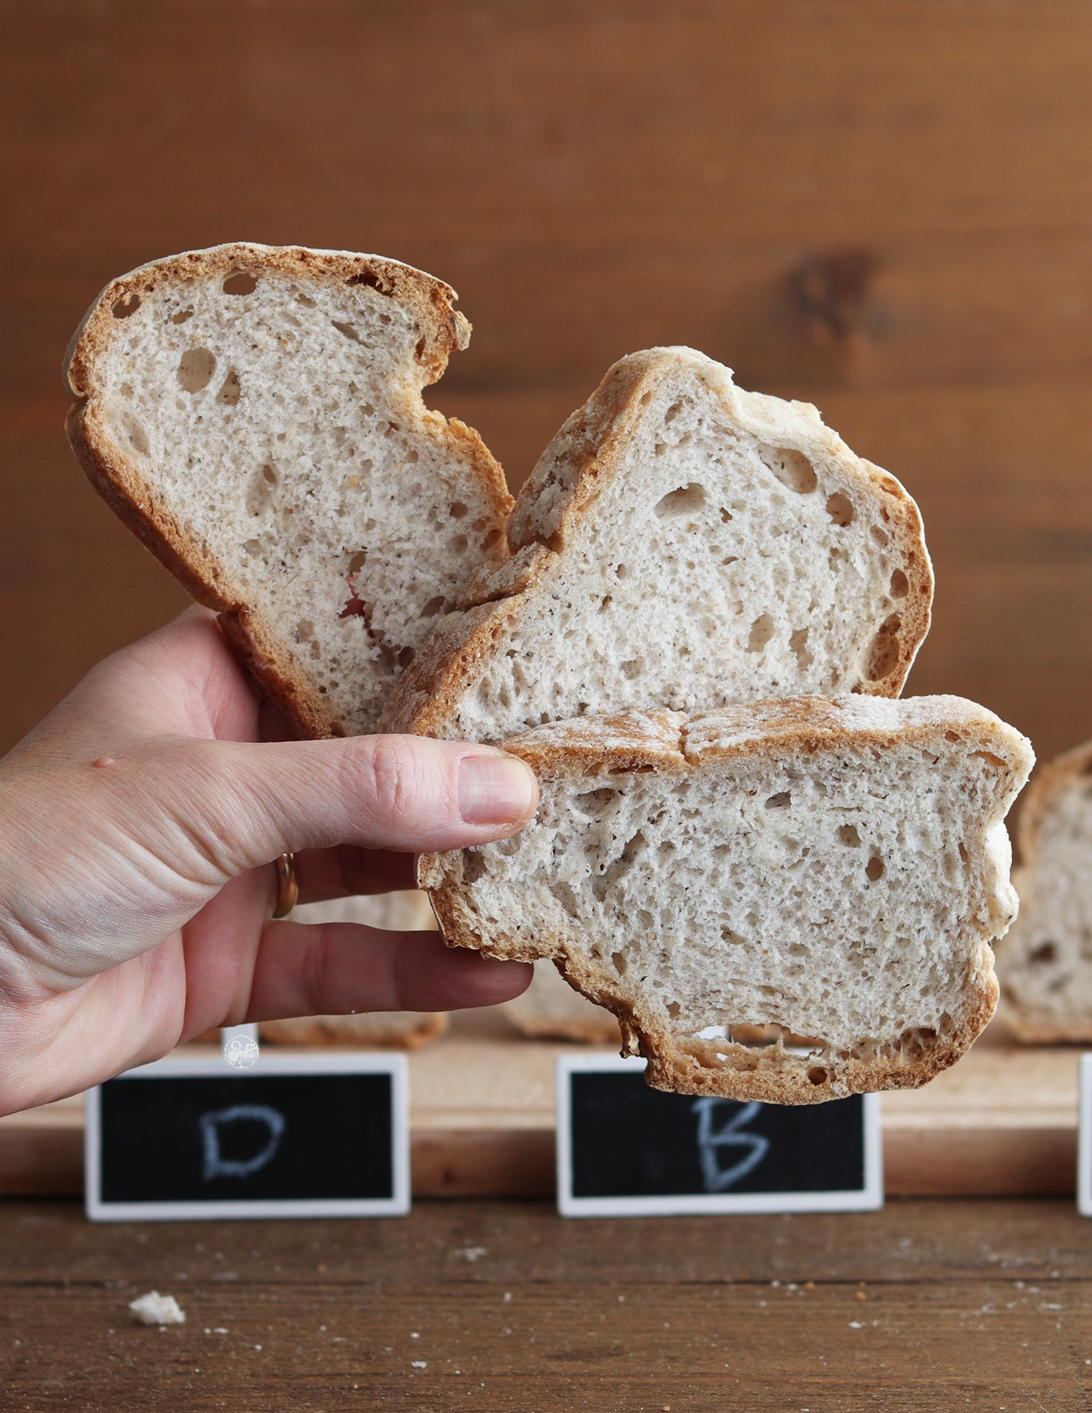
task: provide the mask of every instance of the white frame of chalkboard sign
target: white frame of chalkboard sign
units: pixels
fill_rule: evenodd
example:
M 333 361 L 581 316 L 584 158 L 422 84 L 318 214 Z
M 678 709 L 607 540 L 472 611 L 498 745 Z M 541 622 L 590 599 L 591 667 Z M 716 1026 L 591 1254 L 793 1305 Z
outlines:
M 575 1197 L 572 1191 L 571 1108 L 570 1077 L 575 1073 L 598 1072 L 644 1072 L 646 1060 L 610 1054 L 559 1055 L 555 1071 L 556 1121 L 557 1205 L 562 1217 L 668 1216 L 675 1215 L 791 1213 L 879 1210 L 884 1205 L 883 1154 L 879 1094 L 863 1094 L 865 1184 L 862 1188 L 827 1192 L 730 1193 L 702 1193 L 659 1196 Z
M 1092 1218 L 1092 1054 L 1086 1053 L 1079 1057 L 1078 1084 L 1078 1151 L 1077 1174 L 1077 1205 L 1080 1215 Z
M 388 1198 L 287 1199 L 201 1202 L 103 1202 L 101 1196 L 101 1095 L 97 1086 L 85 1092 L 85 1213 L 90 1220 L 113 1221 L 407 1216 L 411 1208 L 407 1059 L 403 1053 L 352 1052 L 269 1055 L 263 1051 L 253 1065 L 235 1072 L 218 1053 L 215 1058 L 171 1056 L 125 1072 L 115 1078 L 133 1080 L 165 1078 L 340 1074 L 388 1074 L 391 1079 L 391 1113 L 392 1195 Z

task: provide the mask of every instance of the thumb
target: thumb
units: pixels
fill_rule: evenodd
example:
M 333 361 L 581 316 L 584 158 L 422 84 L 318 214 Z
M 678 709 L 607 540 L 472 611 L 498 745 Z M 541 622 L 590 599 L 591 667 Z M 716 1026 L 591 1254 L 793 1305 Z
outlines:
M 531 768 L 518 758 L 475 743 L 439 741 L 424 737 L 382 735 L 312 742 L 243 743 L 186 739 L 168 743 L 152 789 L 161 823 L 179 849 L 191 848 L 225 879 L 287 852 L 345 844 L 407 852 L 444 851 L 502 838 L 524 825 L 537 806 L 537 785 Z

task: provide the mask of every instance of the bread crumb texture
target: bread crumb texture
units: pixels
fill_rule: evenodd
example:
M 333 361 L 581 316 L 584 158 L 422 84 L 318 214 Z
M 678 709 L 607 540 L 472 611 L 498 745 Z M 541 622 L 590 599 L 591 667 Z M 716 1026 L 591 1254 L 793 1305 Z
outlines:
M 526 728 L 591 712 L 663 706 L 689 712 L 741 701 L 809 694 L 898 696 L 929 623 L 933 579 L 917 506 L 895 479 L 854 455 L 811 406 L 740 391 L 726 368 L 688 348 L 667 348 L 631 355 L 613 368 L 588 403 L 570 418 L 541 457 L 508 522 L 511 562 L 490 578 L 479 578 L 464 595 L 464 609 L 447 616 L 396 690 L 383 719 L 385 728 L 494 741 Z
M 1003 989 L 999 1019 L 1021 1038 L 1031 1042 L 1092 1042 L 1092 741 L 1059 756 L 1039 773 L 1029 789 L 1021 814 L 1020 841 L 1023 866 L 1015 877 L 1021 900 L 1020 918 L 997 952 L 998 974 Z
M 420 389 L 442 375 L 450 351 L 466 346 L 470 325 L 453 309 L 454 291 L 429 275 L 378 257 L 239 244 L 160 260 L 110 284 L 88 314 L 70 348 L 66 377 L 78 402 L 69 423 L 73 445 L 100 492 L 198 598 L 223 612 L 229 635 L 282 708 L 309 735 L 374 731 L 382 704 L 435 621 L 470 574 L 504 557 L 504 519 L 511 504 L 501 471 L 474 432 L 425 408 Z
M 650 1084 L 679 1091 L 787 1103 L 815 1102 L 867 1090 L 920 1085 L 963 1053 L 994 1012 L 997 997 L 991 943 L 1006 931 L 1017 911 L 1004 817 L 1034 762 L 1028 741 L 984 709 L 952 696 L 891 701 L 854 698 L 770 702 L 695 715 L 632 712 L 555 724 L 512 738 L 504 746 L 532 764 L 540 780 L 541 805 L 532 823 L 510 840 L 422 859 L 419 866 L 447 941 L 501 957 L 550 957 L 587 998 L 616 1012 L 629 1051 L 647 1056 Z

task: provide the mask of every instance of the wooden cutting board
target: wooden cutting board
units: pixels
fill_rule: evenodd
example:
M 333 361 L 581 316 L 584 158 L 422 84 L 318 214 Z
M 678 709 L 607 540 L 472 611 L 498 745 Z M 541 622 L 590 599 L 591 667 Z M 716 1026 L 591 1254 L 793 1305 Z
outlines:
M 992 1027 L 959 1064 L 922 1089 L 882 1095 L 885 1183 L 888 1195 L 994 1196 L 1072 1194 L 1075 1186 L 1078 1050 L 1073 1047 L 1021 1047 Z M 413 1191 L 415 1196 L 549 1196 L 554 1190 L 554 1059 L 576 1046 L 523 1039 L 498 1012 L 455 1015 L 449 1034 L 409 1056 Z M 77 1194 L 82 1192 L 83 1101 L 78 1096 L 0 1119 L 0 1193 L 11 1195 Z

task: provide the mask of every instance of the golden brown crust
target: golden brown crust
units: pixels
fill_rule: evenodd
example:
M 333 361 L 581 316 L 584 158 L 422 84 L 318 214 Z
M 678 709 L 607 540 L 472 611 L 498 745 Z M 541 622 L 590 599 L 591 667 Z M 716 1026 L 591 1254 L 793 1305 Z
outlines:
M 204 281 L 236 273 L 279 274 L 310 280 L 367 283 L 409 305 L 423 335 L 417 351 L 422 387 L 442 376 L 450 353 L 468 346 L 470 323 L 454 309 L 455 292 L 441 280 L 408 266 L 376 256 L 239 242 L 157 260 L 110 282 L 91 306 L 71 340 L 65 359 L 65 383 L 76 400 L 65 423 L 70 443 L 89 480 L 123 522 L 199 602 L 219 612 L 225 636 L 252 677 L 300 736 L 323 737 L 344 733 L 329 703 L 221 564 L 206 552 L 103 424 L 96 406 L 96 361 L 106 353 L 125 325 L 113 312 L 165 285 Z M 443 424 L 438 418 L 434 431 L 459 450 L 493 506 L 499 530 L 512 505 L 502 470 L 475 431 L 454 419 Z
M 643 406 L 662 383 L 678 373 L 678 350 L 652 349 L 629 355 L 612 367 L 587 402 L 567 419 L 522 488 L 508 521 L 508 544 L 514 558 L 543 546 L 518 577 L 475 580 L 467 604 L 506 598 L 511 606 L 505 620 L 515 627 L 524 612 L 535 613 L 536 600 L 562 562 L 561 556 L 575 526 L 590 515 L 603 490 L 621 474 L 630 438 Z M 906 591 L 882 627 L 874 649 L 875 677 L 867 673 L 852 690 L 861 694 L 897 699 L 930 625 L 934 581 L 918 505 L 893 476 L 854 454 L 806 405 L 792 404 L 796 432 L 877 495 L 886 532 L 896 546 L 906 579 Z M 443 736 L 463 694 L 474 685 L 478 664 L 497 640 L 498 616 L 465 620 L 444 640 L 450 649 L 447 656 L 437 635 L 446 630 L 441 622 L 423 651 L 394 687 L 381 721 L 381 730 Z M 768 400 L 732 388 L 741 422 L 747 423 L 751 406 Z M 699 363 L 695 375 L 704 383 L 707 377 Z
M 815 1103 L 855 1093 L 920 1086 L 960 1059 L 994 1014 L 999 996 L 990 947 L 983 945 L 979 966 L 968 965 L 962 1009 L 948 1033 L 907 1033 L 888 1046 L 870 1045 L 866 1054 L 834 1052 L 826 1045 L 803 1055 L 786 1048 L 783 1042 L 760 1046 L 676 1036 L 636 992 L 624 990 L 617 975 L 584 953 L 575 952 L 561 931 L 482 938 L 464 898 L 464 853 L 420 856 L 417 885 L 427 889 L 446 945 L 475 948 L 495 958 L 529 961 L 548 956 L 577 991 L 616 1014 L 623 1034 L 623 1053 L 645 1056 L 649 1085 L 679 1092 L 785 1104 Z M 906 724 L 855 725 L 852 718 L 877 713 L 880 704 L 805 698 L 686 717 L 675 712 L 623 713 L 611 718 L 588 717 L 544 727 L 504 741 L 503 748 L 527 761 L 541 777 L 642 770 L 679 773 L 705 761 L 743 753 L 785 760 L 795 753 L 833 752 L 913 742 L 928 745 L 959 738 L 965 749 L 987 752 L 996 767 L 997 797 L 1004 811 L 1026 778 L 1033 759 L 1028 742 L 988 711 L 957 698 L 913 699 L 897 708 Z M 687 741 L 716 739 L 723 723 L 726 743 L 704 744 L 695 757 Z M 736 730 L 749 717 L 762 737 Z

